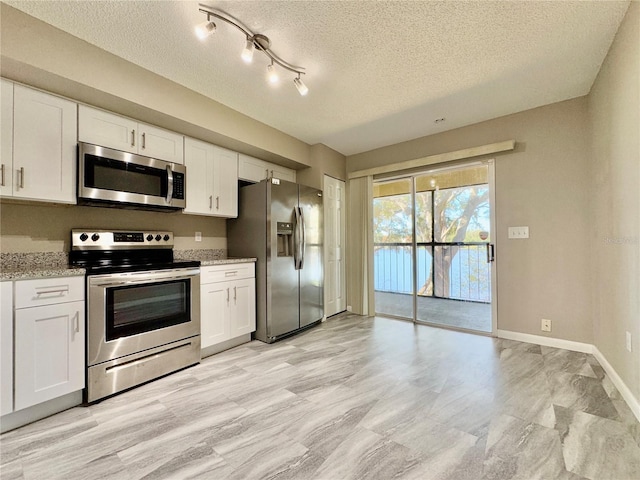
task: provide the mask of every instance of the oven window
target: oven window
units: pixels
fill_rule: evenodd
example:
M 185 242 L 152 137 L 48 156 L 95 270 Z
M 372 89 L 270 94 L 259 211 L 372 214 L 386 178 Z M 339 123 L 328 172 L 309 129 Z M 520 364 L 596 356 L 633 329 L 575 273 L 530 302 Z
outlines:
M 167 190 L 167 174 L 165 170 L 120 161 L 91 155 L 85 153 L 85 187 L 107 190 L 140 194 L 158 197 L 165 197 Z
M 167 282 L 162 282 L 139 285 L 109 288 L 106 292 L 106 336 L 108 341 L 122 337 L 129 336 L 191 321 L 190 300 L 190 279 Z

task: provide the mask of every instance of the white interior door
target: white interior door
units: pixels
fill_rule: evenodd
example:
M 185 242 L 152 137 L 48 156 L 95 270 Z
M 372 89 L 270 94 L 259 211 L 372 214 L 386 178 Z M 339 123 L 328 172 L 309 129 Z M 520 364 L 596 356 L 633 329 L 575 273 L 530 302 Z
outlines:
M 325 225 L 325 313 L 327 317 L 346 310 L 346 293 L 344 253 L 345 249 L 345 182 L 325 175 L 324 180 L 324 203 Z

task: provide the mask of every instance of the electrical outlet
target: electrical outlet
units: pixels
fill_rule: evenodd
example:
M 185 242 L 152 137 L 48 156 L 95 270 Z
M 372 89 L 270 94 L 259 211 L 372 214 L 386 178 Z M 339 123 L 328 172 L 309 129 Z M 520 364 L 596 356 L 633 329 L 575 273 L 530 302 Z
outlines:
M 627 352 L 632 352 L 632 338 L 631 333 L 627 331 L 626 334 L 626 349 L 629 351 Z
M 529 238 L 529 230 L 528 226 L 521 226 L 517 227 L 508 227 L 508 238 L 511 239 L 525 239 Z
M 195 241 L 197 242 L 201 242 L 202 240 L 202 233 L 200 232 L 195 232 Z
M 552 326 L 552 321 L 548 319 L 542 319 L 541 322 L 541 329 L 542 331 L 551 332 Z

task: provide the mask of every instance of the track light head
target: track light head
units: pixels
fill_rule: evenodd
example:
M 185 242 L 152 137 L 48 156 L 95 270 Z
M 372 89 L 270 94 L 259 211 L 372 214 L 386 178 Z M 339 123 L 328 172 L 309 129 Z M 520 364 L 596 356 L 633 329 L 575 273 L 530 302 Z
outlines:
M 212 21 L 211 21 L 209 16 L 207 16 L 207 21 L 197 25 L 195 29 L 196 36 L 202 41 L 216 32 L 216 24 Z
M 298 77 L 294 78 L 294 84 L 296 87 L 298 91 L 301 96 L 306 96 L 308 93 L 308 88 L 301 79 L 299 75 Z
M 273 63 L 271 63 L 271 64 L 267 66 L 267 78 L 269 82 L 269 83 L 274 84 L 278 82 L 279 80 L 279 76 L 277 72 Z
M 242 52 L 241 57 L 245 63 L 250 64 L 248 63 L 252 63 L 254 50 L 254 42 L 252 37 L 247 37 L 247 38 L 244 50 Z

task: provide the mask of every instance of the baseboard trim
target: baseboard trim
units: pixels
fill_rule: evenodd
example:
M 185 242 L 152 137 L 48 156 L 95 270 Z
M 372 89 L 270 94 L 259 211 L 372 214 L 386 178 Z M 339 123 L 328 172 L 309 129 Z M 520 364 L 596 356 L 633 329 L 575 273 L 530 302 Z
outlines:
M 595 345 L 591 344 L 529 334 L 503 330 L 497 330 L 496 336 L 505 339 L 564 349 L 577 352 L 593 354 L 623 398 L 640 423 L 640 401 L 634 395 L 602 353 Z
M 596 346 L 593 346 L 593 354 L 605 371 L 614 385 L 620 393 L 627 404 L 640 423 L 640 402 L 634 395 L 602 353 Z
M 555 338 L 516 332 L 503 330 L 497 330 L 496 335 L 501 338 L 529 343 L 574 351 L 584 353 L 593 353 L 594 346 L 591 344 Z

